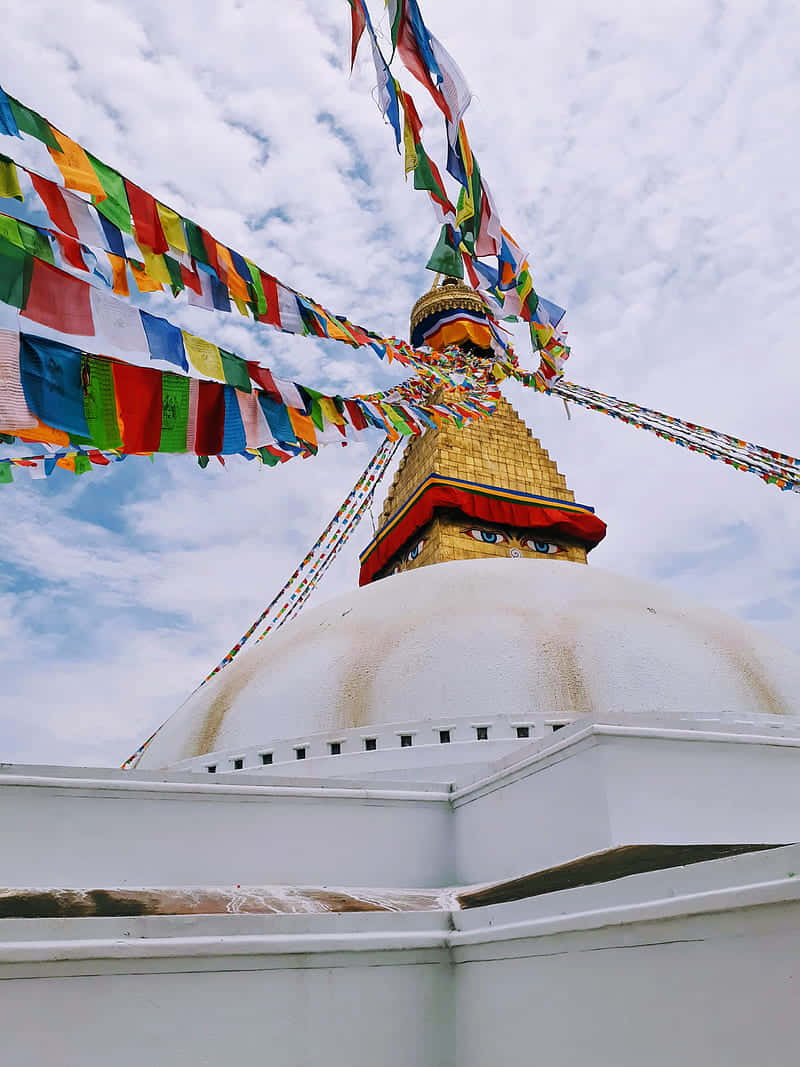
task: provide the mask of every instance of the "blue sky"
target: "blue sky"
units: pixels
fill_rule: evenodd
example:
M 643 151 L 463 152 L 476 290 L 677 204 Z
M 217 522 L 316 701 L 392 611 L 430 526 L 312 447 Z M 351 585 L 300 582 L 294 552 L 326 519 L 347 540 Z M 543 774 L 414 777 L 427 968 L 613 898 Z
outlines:
M 473 146 L 507 227 L 530 253 L 538 291 L 568 308 L 571 380 L 798 455 L 796 406 L 800 379 L 793 328 L 800 312 L 796 49 L 797 17 L 794 4 L 676 0 L 644 6 L 626 1 L 492 2 L 438 0 L 424 8 L 429 24 L 457 58 L 475 94 L 466 118 Z M 60 3 L 32 0 L 6 13 L 1 48 L 4 86 L 98 155 L 291 285 L 376 330 L 404 335 L 410 306 L 430 280 L 423 267 L 437 234 L 427 199 L 409 186 L 371 96 L 374 74 L 365 50 L 351 78 L 347 70 L 349 13 L 344 0 L 253 3 Z M 177 706 L 269 601 L 348 491 L 377 439 L 268 471 L 242 461 L 201 471 L 190 458 L 133 459 L 76 480 L 60 473 L 44 483 L 19 478 L 0 498 L 0 760 L 116 765 Z M 800 504 L 797 498 L 599 415 L 573 409 L 569 421 L 560 402 L 510 387 L 507 393 L 559 464 L 580 501 L 593 504 L 609 525 L 608 539 L 592 554 L 592 565 L 662 583 L 749 621 L 800 651 Z M 282 335 L 162 299 L 160 314 L 310 385 L 362 392 L 397 379 L 369 353 Z M 319 600 L 353 587 L 365 530 L 356 535 L 317 593 Z M 438 144 L 438 118 L 414 89 L 426 123 L 426 146 Z

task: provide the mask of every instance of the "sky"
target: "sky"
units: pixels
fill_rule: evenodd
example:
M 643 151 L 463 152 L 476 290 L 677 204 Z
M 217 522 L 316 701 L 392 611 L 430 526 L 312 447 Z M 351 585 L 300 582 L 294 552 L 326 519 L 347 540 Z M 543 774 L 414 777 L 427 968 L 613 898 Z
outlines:
M 505 226 L 529 253 L 536 290 L 565 307 L 572 353 L 565 376 L 575 382 L 800 456 L 797 404 L 800 382 L 795 325 L 800 317 L 798 144 L 800 17 L 792 0 L 658 0 L 645 6 L 632 0 L 422 0 L 426 22 L 459 62 L 475 95 L 464 121 Z M 349 9 L 346 0 L 117 2 L 30 0 L 5 12 L 0 51 L 3 87 L 104 160 L 296 289 L 375 331 L 407 337 L 409 308 L 433 278 L 423 269 L 439 231 L 431 205 L 404 180 L 401 160 L 373 99 L 374 71 L 366 46 L 349 74 Z M 179 705 L 271 600 L 343 499 L 380 440 L 373 435 L 270 470 L 236 459 L 201 470 L 191 456 L 137 458 L 76 478 L 65 472 L 0 488 L 0 762 L 116 766 Z M 752 624 L 800 652 L 800 499 L 604 416 L 510 385 L 506 394 L 554 457 L 580 502 L 593 505 L 610 529 L 589 564 L 666 586 Z M 403 376 L 367 351 L 291 336 L 161 297 L 152 310 L 298 382 L 345 394 L 383 387 Z M 372 535 L 367 518 L 315 594 L 316 603 L 356 587 L 358 552 Z M 400 66 L 395 74 L 421 107 L 427 149 L 436 157 L 440 121 Z M 0 151 L 20 158 L 20 142 L 0 137 Z M 387 20 L 375 0 L 372 12 L 383 34 Z M 517 351 L 524 366 L 534 363 L 522 340 Z

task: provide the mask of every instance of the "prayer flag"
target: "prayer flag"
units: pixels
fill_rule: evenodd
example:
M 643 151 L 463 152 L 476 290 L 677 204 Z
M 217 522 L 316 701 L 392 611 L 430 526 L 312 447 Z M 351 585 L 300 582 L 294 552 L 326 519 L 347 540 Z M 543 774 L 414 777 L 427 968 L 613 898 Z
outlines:
M 162 284 L 151 277 L 145 268 L 144 264 L 131 259 L 128 262 L 139 292 L 145 293 L 150 292 L 162 292 Z
M 189 379 L 172 373 L 163 373 L 162 378 L 162 419 L 159 451 L 169 453 L 182 453 L 187 451 L 187 433 L 189 414 L 189 405 L 190 383 Z
M 248 394 L 237 391 L 236 395 L 245 432 L 246 442 L 246 447 L 257 449 L 274 442 L 274 438 L 267 421 L 260 402 L 261 394 L 257 390 Z
M 237 398 L 237 391 L 231 385 L 224 385 L 224 426 L 221 453 L 225 455 L 235 454 L 244 451 L 247 446 L 244 425 Z
M 87 268 L 81 252 L 81 246 L 80 242 L 73 238 L 59 233 L 55 233 L 55 239 L 58 244 L 65 262 L 74 268 L 81 271 L 86 271 Z
M 106 250 L 115 256 L 120 257 L 125 257 L 125 248 L 120 228 L 103 215 L 98 215 L 98 220 L 102 230 L 104 239 L 103 243 Z
M 35 427 L 38 421 L 27 405 L 21 382 L 20 357 L 19 355 L 20 337 L 16 331 L 0 330 L 0 432 Z
M 60 151 L 60 147 L 48 122 L 35 112 L 11 97 L 7 97 L 13 117 L 20 131 L 29 135 L 42 142 L 50 148 Z
M 84 409 L 90 437 L 99 449 L 108 450 L 121 448 L 122 444 L 117 414 L 112 365 L 111 361 L 97 356 L 84 355 L 82 365 L 82 378 L 84 386 Z
M 48 215 L 53 225 L 59 230 L 77 239 L 79 234 L 67 207 L 63 190 L 55 183 L 31 172 L 30 177 L 36 191 L 43 202 Z
M 11 108 L 9 100 L 4 91 L 0 87 L 0 132 L 7 135 L 21 137 L 18 126 Z
M 365 0 L 349 0 L 351 11 L 351 72 L 353 68 L 359 43 L 363 33 L 366 23 L 366 18 L 363 5 Z
M 239 357 L 220 348 L 219 353 L 222 365 L 224 381 L 229 385 L 248 393 L 252 389 L 247 363 Z
M 13 161 L 7 156 L 0 154 L 0 198 L 13 198 L 22 202 L 24 198 L 19 183 L 17 169 Z
M 225 387 L 215 382 L 200 381 L 198 392 L 197 424 L 194 448 L 195 454 L 208 456 L 221 454 L 223 445 L 226 407 L 225 400 Z
M 269 369 L 262 367 L 257 363 L 253 361 L 248 361 L 247 366 L 250 378 L 274 401 L 278 403 L 282 403 L 282 397 L 280 393 Z
M 182 331 L 182 335 L 186 353 L 191 364 L 201 375 L 219 381 L 223 380 L 223 368 L 219 350 L 217 346 L 203 339 Z
M 57 342 L 22 333 L 20 349 L 21 379 L 27 405 L 36 416 L 50 427 L 80 438 L 89 439 L 89 429 L 84 410 L 84 396 L 81 369 L 81 353 L 78 349 Z
M 96 337 L 101 344 L 107 344 L 122 351 L 143 354 L 148 351 L 146 334 L 143 327 L 139 309 L 127 302 L 121 301 L 107 291 L 96 287 L 90 287 L 92 313 Z
M 50 155 L 61 173 L 66 187 L 91 195 L 99 200 L 106 199 L 106 193 L 83 148 L 60 131 L 51 129 L 58 147 L 49 149 Z
M 157 201 L 156 207 L 164 235 L 170 246 L 187 254 L 188 248 L 181 218 L 176 212 Z
M 13 482 L 13 476 L 11 470 L 11 466 L 10 462 L 6 460 L 7 461 L 0 461 L 0 484 L 9 484 Z
M 153 315 L 140 309 L 139 313 L 141 318 L 151 359 L 163 360 L 180 367 L 184 370 L 189 370 L 181 330 L 164 319 Z
M 157 370 L 139 367 L 115 361 L 112 365 L 115 391 L 124 451 L 128 453 L 151 453 L 159 450 L 162 420 L 162 374 Z
M 123 257 L 108 253 L 108 257 L 112 268 L 113 275 L 112 286 L 113 292 L 118 295 L 129 296 L 129 288 L 127 276 L 127 260 Z
M 451 225 L 443 225 L 436 245 L 426 265 L 427 269 L 440 273 L 447 276 L 462 279 L 464 275 L 464 269 L 461 255 L 456 246 L 455 234 Z
M 90 285 L 39 259 L 34 258 L 28 298 L 22 314 L 29 319 L 63 333 L 90 336 L 94 335 L 90 295 Z
M 105 198 L 93 198 L 93 202 L 100 213 L 118 228 L 128 233 L 133 232 L 130 208 L 126 192 L 124 179 L 120 174 L 89 153 L 87 153 L 88 158 L 102 187 Z
M 274 440 L 284 443 L 294 444 L 297 440 L 286 406 L 263 392 L 258 394 L 259 402 Z
M 169 247 L 162 228 L 154 197 L 127 179 L 123 179 L 133 219 L 134 233 L 138 244 L 145 243 L 154 253 L 162 253 L 167 251 Z

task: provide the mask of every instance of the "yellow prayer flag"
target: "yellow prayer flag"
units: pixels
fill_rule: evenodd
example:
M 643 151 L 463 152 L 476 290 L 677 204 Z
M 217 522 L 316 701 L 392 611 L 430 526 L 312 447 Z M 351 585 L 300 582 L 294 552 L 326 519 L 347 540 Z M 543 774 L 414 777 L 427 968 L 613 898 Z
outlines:
M 232 294 L 232 299 L 235 305 L 242 316 L 249 318 L 249 310 L 247 304 L 242 300 L 236 296 Z
M 145 271 L 150 278 L 162 284 L 171 285 L 171 277 L 163 256 L 153 252 L 144 245 L 137 243 L 143 257 L 145 266 Z
M 355 345 L 355 340 L 351 333 L 336 319 L 326 314 L 320 309 L 321 313 L 325 316 L 325 324 L 330 338 L 340 340 Z
M 53 136 L 63 151 L 59 152 L 48 147 L 48 151 L 61 173 L 66 187 L 92 195 L 99 201 L 105 200 L 107 195 L 83 148 L 58 130 L 51 127 Z
M 21 201 L 25 200 L 19 185 L 17 169 L 13 161 L 9 159 L 0 159 L 0 197 L 5 198 L 12 198 Z
M 223 366 L 218 347 L 210 342 L 181 330 L 186 352 L 190 363 L 203 376 L 224 382 Z
M 156 205 L 163 232 L 170 246 L 187 254 L 188 248 L 181 218 L 176 212 L 157 201 Z
M 325 419 L 337 425 L 346 425 L 345 419 L 338 410 L 332 398 L 328 397 L 320 397 L 318 402 Z
M 415 170 L 419 162 L 415 144 L 413 130 L 404 111 L 404 121 L 403 138 L 405 154 L 405 175 Z

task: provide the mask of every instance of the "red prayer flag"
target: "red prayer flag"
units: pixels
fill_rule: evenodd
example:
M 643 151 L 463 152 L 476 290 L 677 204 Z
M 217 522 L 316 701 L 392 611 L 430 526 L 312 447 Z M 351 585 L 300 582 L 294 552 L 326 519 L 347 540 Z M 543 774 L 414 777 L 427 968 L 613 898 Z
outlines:
M 351 424 L 355 430 L 361 430 L 367 428 L 369 425 L 358 404 L 351 400 L 345 398 L 344 403 L 350 419 Z
M 28 299 L 22 315 L 42 325 L 48 326 L 63 333 L 91 336 L 95 333 L 90 300 L 90 286 L 85 282 L 35 257 Z
M 118 413 L 124 453 L 150 453 L 159 451 L 162 421 L 162 373 L 156 370 L 116 362 L 112 364 Z
M 224 384 L 200 380 L 198 394 L 197 425 L 194 446 L 195 454 L 208 456 L 220 454 L 223 446 L 225 413 Z
M 216 273 L 218 278 L 222 280 L 225 275 L 221 266 L 217 250 L 217 242 L 206 230 L 198 226 L 197 228 L 202 238 L 208 257 L 208 264 L 213 268 Z
M 351 12 L 351 27 L 352 31 L 351 40 L 351 72 L 353 68 L 359 43 L 366 24 L 366 20 L 363 8 L 363 0 L 350 0 Z
M 192 289 L 197 295 L 202 296 L 203 291 L 202 287 L 202 283 L 198 273 L 188 268 L 181 264 L 180 267 L 181 278 L 185 287 Z
M 280 319 L 280 315 L 278 295 L 276 279 L 272 276 L 259 271 L 261 281 L 267 304 L 267 309 L 265 313 L 258 315 L 258 321 L 271 324 L 280 328 L 282 324 Z
M 54 235 L 58 243 L 65 261 L 71 266 L 82 271 L 86 271 L 87 269 L 81 253 L 81 246 L 80 242 L 71 237 L 56 232 Z
M 397 40 L 397 50 L 404 64 L 411 74 L 423 85 L 427 88 L 437 106 L 448 120 L 452 118 L 448 105 L 441 91 L 432 79 L 428 66 L 420 51 L 405 5 L 403 6 Z
M 67 206 L 61 187 L 55 183 L 32 172 L 28 172 L 35 189 L 42 201 L 53 225 L 60 231 L 78 239 L 78 232 L 68 210 Z
M 252 380 L 273 400 L 282 404 L 284 403 L 282 395 L 275 384 L 273 377 L 269 369 L 259 366 L 255 361 L 248 361 L 247 364 L 249 374 Z
M 129 181 L 124 179 L 129 204 L 131 211 L 136 239 L 154 252 L 159 254 L 169 251 L 169 245 L 164 234 L 154 197 Z

